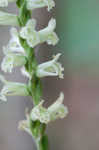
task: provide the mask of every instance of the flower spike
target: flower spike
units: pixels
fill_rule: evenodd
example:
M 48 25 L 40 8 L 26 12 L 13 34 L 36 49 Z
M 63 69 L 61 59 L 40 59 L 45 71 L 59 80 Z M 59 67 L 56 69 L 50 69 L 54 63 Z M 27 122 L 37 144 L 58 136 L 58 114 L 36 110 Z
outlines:
M 41 77 L 52 76 L 59 76 L 59 78 L 63 78 L 63 73 L 61 73 L 65 70 L 64 69 L 60 63 L 56 61 L 59 59 L 59 58 L 61 54 L 60 53 L 58 54 L 55 56 L 54 56 L 53 60 L 43 63 L 39 65 L 38 64 L 37 72 L 37 76 L 43 78 Z
M 54 104 L 53 104 L 47 109 L 42 106 L 44 102 L 45 101 L 42 101 L 36 106 L 32 109 L 31 114 L 31 119 L 34 121 L 38 120 L 42 123 L 48 124 L 50 122 L 55 120 L 59 118 L 63 118 L 68 114 L 68 110 L 67 107 L 62 104 L 63 102 L 64 96 L 63 92 L 62 94 L 61 92 L 59 97 Z
M 56 45 L 58 43 L 59 39 L 55 32 L 54 31 L 56 27 L 56 20 L 52 18 L 49 22 L 48 26 L 45 28 L 39 31 L 36 31 L 35 29 L 36 25 L 36 21 L 33 19 L 29 20 L 25 27 L 22 28 L 20 32 L 20 36 L 24 39 L 26 39 L 28 44 L 29 44 L 30 47 L 34 47 L 38 44 L 46 42 L 50 45 Z
M 15 82 L 10 82 L 6 80 L 5 79 L 2 75 L 0 75 L 0 79 L 4 84 L 4 86 L 0 93 L 0 99 L 3 101 L 7 101 L 6 95 L 7 96 L 14 96 L 18 95 L 23 96 L 28 96 L 29 94 L 28 86 L 24 84 Z
M 30 10 L 38 8 L 47 7 L 48 7 L 48 11 L 50 11 L 54 6 L 55 8 L 55 4 L 54 0 L 27 0 L 27 9 Z

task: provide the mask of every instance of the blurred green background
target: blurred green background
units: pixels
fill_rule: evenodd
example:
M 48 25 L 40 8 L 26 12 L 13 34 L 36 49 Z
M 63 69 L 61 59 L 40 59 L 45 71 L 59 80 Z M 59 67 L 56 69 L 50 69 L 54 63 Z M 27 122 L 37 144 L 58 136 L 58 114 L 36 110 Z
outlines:
M 45 27 L 52 16 L 56 17 L 57 21 L 57 26 L 56 30 L 59 36 L 60 40 L 59 44 L 54 47 L 46 44 L 40 45 L 35 48 L 36 55 L 39 63 L 49 60 L 53 54 L 60 52 L 62 53 L 61 61 L 65 67 L 65 76 L 64 80 L 60 80 L 57 78 L 44 78 L 42 82 L 43 82 L 43 89 L 44 93 L 42 98 L 46 100 L 46 105 L 48 105 L 55 101 L 61 91 L 63 91 L 65 95 L 64 103 L 68 106 L 69 110 L 69 115 L 63 120 L 58 120 L 55 122 L 48 125 L 47 132 L 49 137 L 50 149 L 51 150 L 99 150 L 99 66 L 99 27 L 99 0 L 61 0 L 63 1 L 57 0 L 55 9 L 48 13 L 45 8 L 33 11 L 33 17 L 37 19 L 37 28 L 40 29 Z M 26 107 L 32 108 L 31 104 L 30 97 L 8 97 L 8 103 L 0 103 L 0 150 L 36 150 L 35 144 L 30 136 L 23 132 L 18 131 L 17 127 L 19 121 L 25 118 L 24 112 Z M 7 44 L 9 39 L 9 31 L 10 27 L 5 27 L 1 26 L 0 29 L 0 49 L 1 47 L 0 56 L 0 61 L 2 61 L 3 55 L 2 50 L 2 46 Z M 15 68 L 12 75 L 8 74 L 9 75 L 5 74 L 6 78 L 13 81 L 27 82 L 27 79 L 20 74 L 19 68 Z M 15 6 L 15 4 L 10 4 L 7 10 L 10 12 L 19 13 Z M 1 71 L 3 75 L 4 73 Z
M 65 59 L 67 60 L 66 67 L 71 70 L 74 71 L 82 71 L 83 69 L 87 71 L 87 72 L 92 71 L 90 72 L 95 71 L 99 72 L 98 69 L 99 62 L 98 58 L 99 54 L 99 1 L 97 0 L 82 0 L 84 1 L 78 0 L 63 0 L 62 2 L 58 0 L 57 1 L 56 14 L 58 31 L 59 31 L 60 38 L 59 49 L 60 47 L 63 51 L 64 49 Z

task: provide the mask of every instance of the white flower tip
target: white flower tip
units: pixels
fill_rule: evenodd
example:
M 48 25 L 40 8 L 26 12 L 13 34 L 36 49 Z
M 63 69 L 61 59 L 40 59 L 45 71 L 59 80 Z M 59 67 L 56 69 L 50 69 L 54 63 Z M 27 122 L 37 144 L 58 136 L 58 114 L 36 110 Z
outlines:
M 26 26 L 27 26 L 31 28 L 31 26 L 34 30 L 36 26 L 36 20 L 35 19 L 31 19 L 27 22 Z
M 56 33 L 54 32 L 52 32 L 48 37 L 47 43 L 50 45 L 51 45 L 55 46 L 59 41 L 59 39 Z
M 64 98 L 64 94 L 65 93 L 61 92 L 59 97 L 58 100 L 62 102 L 61 103 L 63 102 Z
M 60 57 L 62 54 L 60 53 L 56 54 L 58 55 L 53 55 L 53 61 L 57 61 Z
M 55 8 L 55 4 L 54 0 L 45 0 L 48 6 L 48 11 L 50 11 L 54 6 Z
M 52 28 L 53 31 L 56 27 L 56 19 L 52 18 L 51 19 L 48 24 L 48 26 Z
M 63 79 L 64 78 L 64 74 L 63 73 L 64 69 L 61 64 L 62 63 L 57 62 L 61 55 L 61 53 L 57 53 L 59 54 L 53 56 L 53 63 L 54 61 L 58 70 L 58 75 L 60 79 Z
M 68 112 L 68 108 L 62 104 L 64 99 L 64 95 L 63 92 L 61 92 L 59 97 L 58 100 L 60 103 L 61 105 L 62 103 L 60 111 L 61 109 L 60 113 L 61 112 L 60 118 L 63 118 L 67 116 Z

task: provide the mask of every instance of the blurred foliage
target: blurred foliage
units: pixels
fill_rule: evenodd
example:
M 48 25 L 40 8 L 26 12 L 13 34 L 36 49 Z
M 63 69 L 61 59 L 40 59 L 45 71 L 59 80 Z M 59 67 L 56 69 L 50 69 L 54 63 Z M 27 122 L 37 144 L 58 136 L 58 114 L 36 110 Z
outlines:
M 78 71 L 83 69 L 88 71 L 91 69 L 94 73 L 94 71 L 98 70 L 99 61 L 98 56 L 99 58 L 99 1 L 95 0 L 61 0 L 63 1 L 57 0 L 57 4 L 56 8 L 57 12 L 57 29 L 59 32 L 60 40 L 59 47 L 63 52 L 64 50 L 65 58 L 65 65 L 73 71 Z

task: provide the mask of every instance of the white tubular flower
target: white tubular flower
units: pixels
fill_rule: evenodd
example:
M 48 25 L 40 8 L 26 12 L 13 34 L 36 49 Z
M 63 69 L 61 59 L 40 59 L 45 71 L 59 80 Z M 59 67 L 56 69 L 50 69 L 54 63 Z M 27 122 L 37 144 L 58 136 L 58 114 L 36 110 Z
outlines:
M 31 10 L 37 8 L 48 7 L 48 11 L 50 11 L 54 6 L 55 8 L 55 4 L 54 0 L 27 0 L 27 9 Z
M 0 7 L 7 7 L 8 6 L 8 2 L 16 2 L 16 0 L 0 0 Z
M 29 20 L 25 27 L 22 28 L 20 32 L 20 36 L 24 39 L 26 39 L 28 44 L 29 44 L 30 47 L 34 47 L 39 44 L 45 42 L 46 42 L 51 45 L 56 45 L 59 40 L 58 37 L 54 31 L 56 26 L 56 22 L 55 19 L 52 18 L 49 22 L 48 27 L 46 27 L 46 28 L 39 31 L 36 31 L 35 29 L 36 25 L 36 21 L 33 19 Z
M 47 27 L 43 29 L 38 32 L 39 34 L 41 44 L 42 43 L 46 41 L 49 45 L 56 45 L 58 43 L 59 39 L 57 35 L 54 31 L 56 27 L 56 20 L 52 18 L 49 22 Z
M 26 60 L 25 56 L 24 56 L 20 54 L 9 53 L 7 54 L 6 55 L 3 59 L 3 60 L 1 64 L 1 69 L 5 72 L 10 72 L 11 74 L 13 67 L 22 66 L 26 64 Z
M 65 70 L 64 69 L 60 63 L 58 62 L 57 62 L 61 54 L 60 53 L 58 54 L 55 56 L 54 56 L 53 60 L 43 63 L 39 65 L 38 64 L 37 72 L 37 76 L 41 78 L 43 77 L 50 76 L 59 76 L 59 78 L 63 78 L 63 73 L 61 73 Z
M 54 104 L 53 104 L 49 107 L 47 108 L 49 109 L 44 108 L 42 105 L 44 101 L 41 101 L 39 105 L 35 106 L 31 112 L 31 116 L 30 114 L 32 120 L 34 121 L 38 120 L 42 123 L 48 124 L 50 122 L 55 120 L 59 118 L 63 118 L 68 114 L 68 110 L 67 107 L 62 104 L 63 103 L 64 95 L 62 92 L 59 97 Z
M 5 79 L 2 75 L 0 75 L 0 79 L 4 84 L 4 86 L 0 93 L 0 99 L 3 101 L 7 101 L 6 95 L 7 96 L 18 96 L 16 95 L 24 96 L 28 96 L 29 94 L 28 86 L 24 84 L 15 82 L 10 82 L 6 80 Z
M 32 19 L 30 19 L 27 23 L 25 27 L 23 27 L 20 33 L 20 36 L 24 39 L 26 39 L 29 46 L 32 47 L 33 47 L 40 43 L 40 41 L 38 33 L 35 29 L 36 25 L 36 20 Z
M 18 26 L 19 25 L 17 16 L 12 14 L 1 11 L 0 12 L 0 25 L 5 25 Z
M 49 107 L 48 110 L 50 113 L 51 120 L 53 121 L 59 118 L 64 118 L 68 113 L 68 108 L 65 106 L 64 106 L 63 102 L 64 98 L 64 94 L 61 92 L 59 97 L 56 102 Z
M 25 53 L 24 49 L 21 45 L 19 40 L 19 36 L 16 28 L 11 28 L 10 32 L 11 36 L 11 39 L 8 44 L 6 48 L 5 47 L 6 51 L 7 51 L 19 53 L 23 53 L 21 54 L 25 55 Z

